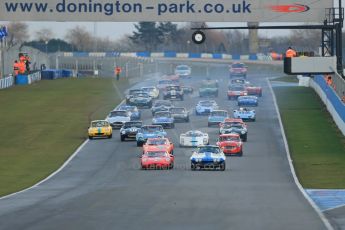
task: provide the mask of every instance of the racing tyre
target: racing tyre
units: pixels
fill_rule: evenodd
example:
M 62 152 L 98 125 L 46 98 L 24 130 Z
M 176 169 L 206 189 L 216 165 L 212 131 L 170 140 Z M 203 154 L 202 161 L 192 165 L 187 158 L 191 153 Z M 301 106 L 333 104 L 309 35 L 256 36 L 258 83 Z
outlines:
M 225 171 L 226 167 L 226 165 L 224 161 L 223 163 L 221 163 L 219 167 L 220 167 L 220 171 Z
M 111 133 L 108 137 L 110 140 L 112 138 L 112 134 Z
M 188 117 L 184 120 L 187 122 L 189 122 L 189 117 Z
M 196 165 L 193 163 L 191 163 L 191 170 L 194 171 L 196 170 Z
M 125 136 L 121 135 L 120 137 L 122 142 L 125 141 Z
M 238 154 L 238 156 L 242 157 L 243 155 L 243 151 L 240 151 Z
M 141 142 L 137 142 L 137 147 L 139 147 L 143 146 L 143 143 Z
M 89 136 L 89 139 L 92 140 L 94 138 L 91 136 Z
M 246 142 L 247 142 L 247 136 L 246 134 L 243 138 L 243 141 Z
M 174 163 L 170 164 L 169 169 L 173 169 L 174 168 L 174 164 L 172 164 Z

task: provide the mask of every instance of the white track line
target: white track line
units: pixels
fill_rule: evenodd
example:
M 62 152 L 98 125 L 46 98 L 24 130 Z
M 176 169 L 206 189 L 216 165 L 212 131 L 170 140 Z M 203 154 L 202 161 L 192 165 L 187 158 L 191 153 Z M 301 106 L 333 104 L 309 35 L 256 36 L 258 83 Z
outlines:
M 71 156 L 67 159 L 61 167 L 44 179 L 42 180 L 30 187 L 17 192 L 0 197 L 0 200 L 6 199 L 22 193 L 30 190 L 34 188 L 47 181 L 53 177 L 61 171 L 77 156 L 81 150 L 89 141 L 88 139 L 86 140 L 85 140 Z M 117 108 L 125 102 L 125 100 L 122 100 L 119 105 L 117 105 L 115 109 Z
M 266 78 L 270 91 L 272 95 L 275 108 L 278 116 L 279 124 L 281 129 L 281 133 L 283 138 L 284 144 L 286 151 L 289 164 L 291 172 L 293 176 L 294 181 L 298 188 L 301 192 L 305 198 L 310 204 L 317 213 L 323 222 L 325 226 L 328 230 L 332 230 L 334 229 L 325 216 L 315 203 L 309 196 L 304 189 L 300 183 L 296 175 L 296 174 L 292 161 L 289 149 L 288 144 L 285 133 L 281 118 L 280 112 L 277 104 L 276 97 L 273 90 L 272 86 L 268 78 Z

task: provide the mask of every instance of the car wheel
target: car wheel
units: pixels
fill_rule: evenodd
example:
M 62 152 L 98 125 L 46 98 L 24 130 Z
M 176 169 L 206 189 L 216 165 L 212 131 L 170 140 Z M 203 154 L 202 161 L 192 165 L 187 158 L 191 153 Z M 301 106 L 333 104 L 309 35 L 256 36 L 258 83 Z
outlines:
M 91 136 L 89 136 L 89 139 L 92 140 L 94 138 Z
M 170 126 L 170 128 L 174 128 L 175 126 L 175 124 L 173 122 Z
M 142 142 L 137 142 L 137 147 L 140 147 L 144 144 Z
M 226 167 L 226 166 L 225 162 L 224 162 L 220 164 L 220 171 L 225 171 Z
M 174 163 L 170 164 L 169 169 L 173 169 L 174 168 L 174 164 L 172 164 Z
M 238 154 L 238 156 L 242 157 L 243 155 L 243 150 L 241 150 Z
M 125 136 L 123 135 L 119 136 L 121 137 L 121 141 L 125 141 Z
M 212 124 L 208 123 L 208 127 L 212 126 L 210 125 Z
M 111 133 L 108 137 L 109 139 L 112 138 L 112 134 Z
M 247 142 L 247 136 L 246 134 L 243 138 L 243 141 L 246 142 Z
M 188 122 L 189 122 L 189 117 L 187 117 L 185 121 Z
M 191 163 L 191 170 L 194 171 L 196 170 L 196 165 L 193 163 Z

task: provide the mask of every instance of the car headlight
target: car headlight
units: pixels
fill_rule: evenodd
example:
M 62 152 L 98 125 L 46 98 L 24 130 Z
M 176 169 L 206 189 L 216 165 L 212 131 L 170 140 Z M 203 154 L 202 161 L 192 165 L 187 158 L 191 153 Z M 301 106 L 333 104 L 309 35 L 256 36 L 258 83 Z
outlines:
M 149 160 L 146 158 L 142 158 L 143 163 L 144 162 L 147 162 Z
M 241 131 L 241 134 L 245 134 L 246 132 L 245 131 Z
M 127 131 L 123 130 L 122 129 L 121 134 L 126 134 L 126 132 Z
M 221 159 L 216 159 L 218 158 L 212 160 L 215 162 L 219 162 L 220 160 Z
M 169 158 L 165 158 L 166 161 L 169 162 L 172 160 Z
M 237 147 L 241 147 L 241 144 L 239 143 L 238 142 Z
M 203 140 L 203 144 L 204 142 L 205 144 L 208 142 L 207 138 L 204 138 Z

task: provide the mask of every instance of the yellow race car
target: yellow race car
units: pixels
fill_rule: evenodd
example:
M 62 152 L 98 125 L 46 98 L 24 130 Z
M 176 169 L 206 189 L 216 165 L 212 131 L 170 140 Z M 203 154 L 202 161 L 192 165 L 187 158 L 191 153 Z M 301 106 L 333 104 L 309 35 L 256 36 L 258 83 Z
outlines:
M 88 130 L 88 135 L 90 140 L 91 139 L 95 137 L 105 137 L 112 138 L 112 128 L 109 123 L 108 121 L 102 120 L 94 120 L 96 121 L 92 121 L 90 126 Z

